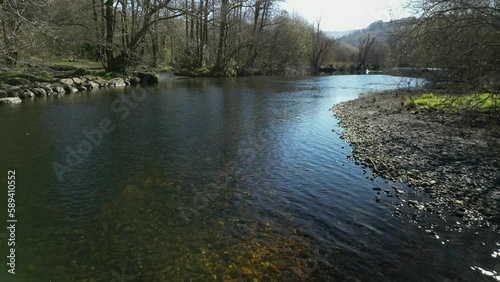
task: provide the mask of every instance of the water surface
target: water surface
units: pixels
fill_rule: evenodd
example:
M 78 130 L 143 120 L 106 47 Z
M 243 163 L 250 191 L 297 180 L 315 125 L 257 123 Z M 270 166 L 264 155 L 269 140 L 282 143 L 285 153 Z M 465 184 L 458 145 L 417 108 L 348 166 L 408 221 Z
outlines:
M 426 195 L 414 193 L 402 183 L 389 183 L 379 178 L 371 179 L 371 172 L 353 164 L 351 147 L 340 139 L 338 121 L 329 109 L 335 104 L 355 98 L 361 93 L 395 88 L 408 82 L 397 77 L 372 75 L 287 78 L 269 77 L 222 79 L 193 79 L 168 81 L 151 88 L 110 89 L 37 100 L 0 108 L 0 151 L 2 171 L 17 169 L 17 269 L 15 279 L 7 273 L 3 262 L 0 275 L 1 281 L 255 281 L 326 281 L 339 280 L 494 281 L 490 274 L 500 272 L 498 234 L 489 229 L 466 227 L 453 215 L 441 219 L 436 215 L 405 208 L 404 199 L 426 200 Z M 112 129 L 100 138 L 96 131 L 104 120 L 112 122 Z M 53 168 L 55 162 L 66 169 L 58 178 Z M 377 203 L 375 186 L 387 191 Z M 393 185 L 406 192 L 401 198 L 396 197 Z M 80 149 L 84 156 L 67 158 Z M 2 233 L 0 245 L 6 246 L 6 233 Z M 393 215 L 396 207 L 402 212 L 400 216 Z

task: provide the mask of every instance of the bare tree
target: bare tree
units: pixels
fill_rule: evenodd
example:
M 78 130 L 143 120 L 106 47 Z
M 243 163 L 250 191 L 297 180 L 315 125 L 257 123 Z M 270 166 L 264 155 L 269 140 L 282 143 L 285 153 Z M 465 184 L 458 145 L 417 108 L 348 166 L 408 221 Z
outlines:
M 1 0 L 0 4 L 0 53 L 7 65 L 17 65 L 21 51 L 34 45 L 34 41 L 36 33 L 46 34 L 46 24 L 44 23 L 46 12 L 46 7 L 49 1 L 47 0 Z
M 410 65 L 423 69 L 433 69 L 429 78 L 435 81 L 447 82 L 448 87 L 456 87 L 462 91 L 466 86 L 470 90 L 492 91 L 499 88 L 500 70 L 500 2 L 493 0 L 412 0 L 411 5 L 419 16 L 408 21 L 399 31 L 393 40 L 394 52 L 399 63 Z
M 312 73 L 318 74 L 319 72 L 325 56 L 328 51 L 332 48 L 335 41 L 333 38 L 328 38 L 324 32 L 320 30 L 320 22 L 318 21 L 315 28 L 313 25 L 312 32 L 312 42 L 311 63 Z
M 119 1 L 113 0 L 107 0 L 104 2 L 105 14 L 106 35 L 105 50 L 105 66 L 108 71 L 126 72 L 127 68 L 136 63 L 138 59 L 138 52 L 145 37 L 155 25 L 162 21 L 179 17 L 185 13 L 180 8 L 170 7 L 171 0 L 158 1 L 154 0 L 141 1 L 135 0 L 123 0 Z M 130 13 L 136 20 L 129 21 L 127 18 Z M 175 12 L 171 14 L 163 12 L 167 9 Z M 117 30 L 121 30 L 121 33 L 117 34 Z M 122 20 L 118 19 L 121 13 Z M 121 12 L 117 12 L 121 6 Z
M 376 40 L 376 38 L 371 36 L 369 33 L 363 40 L 359 40 L 358 53 L 358 62 L 357 69 L 360 73 L 361 72 L 365 71 L 368 67 L 367 62 L 367 58 L 370 51 L 372 47 Z

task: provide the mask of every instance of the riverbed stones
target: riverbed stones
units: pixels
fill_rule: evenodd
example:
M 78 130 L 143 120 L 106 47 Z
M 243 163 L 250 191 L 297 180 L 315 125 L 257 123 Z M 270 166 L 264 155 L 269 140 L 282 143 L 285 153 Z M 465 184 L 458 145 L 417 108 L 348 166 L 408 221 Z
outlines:
M 437 213 L 446 206 L 460 217 L 464 212 L 459 208 L 467 208 L 467 218 L 484 219 L 500 224 L 500 209 L 491 209 L 500 206 L 500 187 L 497 182 L 500 172 L 500 137 L 492 135 L 494 128 L 489 128 L 487 123 L 468 122 L 476 120 L 470 116 L 466 117 L 449 112 L 432 113 L 423 111 L 413 114 L 401 107 L 401 99 L 410 95 L 422 95 L 418 93 L 395 92 L 394 91 L 361 96 L 357 99 L 336 105 L 333 110 L 344 130 L 341 138 L 354 146 L 353 154 L 355 160 L 376 169 L 379 175 L 391 181 L 407 182 L 416 191 L 424 191 L 430 194 L 435 205 L 424 205 L 426 209 Z M 424 207 L 422 203 L 408 202 L 409 205 L 419 208 Z M 377 95 L 375 101 L 371 95 Z M 484 118 L 480 114 L 478 118 Z

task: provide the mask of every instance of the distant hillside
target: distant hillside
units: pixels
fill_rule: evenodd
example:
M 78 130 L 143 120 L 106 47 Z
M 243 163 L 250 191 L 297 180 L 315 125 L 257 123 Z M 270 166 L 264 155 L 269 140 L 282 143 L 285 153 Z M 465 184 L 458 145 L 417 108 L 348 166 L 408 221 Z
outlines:
M 371 24 L 367 28 L 359 30 L 356 30 L 346 35 L 340 37 L 338 40 L 339 43 L 343 43 L 357 48 L 359 44 L 359 41 L 364 39 L 369 33 L 371 37 L 376 37 L 378 42 L 387 42 L 391 34 L 397 26 L 399 26 L 408 19 L 401 19 L 388 22 L 378 21 Z
M 357 30 L 348 30 L 344 31 L 325 31 L 325 33 L 328 37 L 339 38 L 348 35 L 352 33 Z

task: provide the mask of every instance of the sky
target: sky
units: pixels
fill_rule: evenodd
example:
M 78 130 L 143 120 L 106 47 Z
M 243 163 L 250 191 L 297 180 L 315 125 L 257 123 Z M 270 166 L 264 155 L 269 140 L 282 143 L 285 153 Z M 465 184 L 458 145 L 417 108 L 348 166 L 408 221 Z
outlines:
M 320 18 L 320 28 L 325 31 L 341 31 L 366 28 L 371 23 L 380 20 L 387 21 L 404 17 L 409 16 L 409 13 L 404 10 L 404 4 L 407 0 L 285 0 L 281 7 L 291 13 L 296 13 L 301 15 L 311 23 L 317 22 Z

